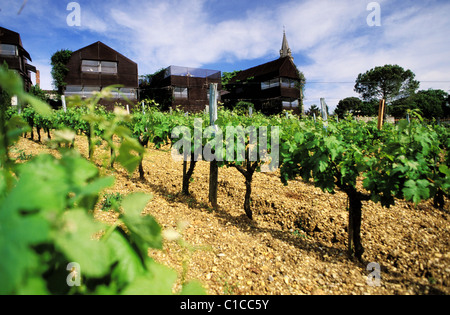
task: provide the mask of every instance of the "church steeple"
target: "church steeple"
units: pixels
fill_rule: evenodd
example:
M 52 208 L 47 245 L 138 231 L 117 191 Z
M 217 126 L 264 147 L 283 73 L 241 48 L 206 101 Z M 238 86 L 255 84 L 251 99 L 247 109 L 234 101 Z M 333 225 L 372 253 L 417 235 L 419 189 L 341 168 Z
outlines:
M 286 57 L 290 57 L 293 61 L 294 58 L 292 56 L 291 50 L 289 47 L 289 46 L 286 35 L 285 28 L 283 31 L 283 37 L 282 46 L 280 52 L 280 58 Z

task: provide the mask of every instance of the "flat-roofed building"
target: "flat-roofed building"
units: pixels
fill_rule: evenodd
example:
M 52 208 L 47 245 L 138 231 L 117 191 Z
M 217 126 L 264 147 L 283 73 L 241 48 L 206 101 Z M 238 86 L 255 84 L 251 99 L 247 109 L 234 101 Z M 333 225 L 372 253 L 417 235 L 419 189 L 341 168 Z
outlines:
M 204 110 L 209 103 L 210 87 L 211 82 L 217 84 L 219 93 L 221 89 L 221 71 L 177 66 L 173 65 L 161 70 L 152 76 L 148 82 L 143 82 L 142 97 L 153 99 L 162 106 L 163 109 L 180 107 L 183 111 L 196 112 Z

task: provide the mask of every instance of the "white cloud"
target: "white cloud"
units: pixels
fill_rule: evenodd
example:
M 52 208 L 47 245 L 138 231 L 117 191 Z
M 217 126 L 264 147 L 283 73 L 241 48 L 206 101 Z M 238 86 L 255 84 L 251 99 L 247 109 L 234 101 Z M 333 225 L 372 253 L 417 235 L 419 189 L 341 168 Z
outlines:
M 450 21 L 446 15 L 450 10 L 450 2 L 438 6 L 434 3 L 419 3 L 414 6 L 404 7 L 390 5 L 386 2 L 381 2 L 382 16 L 382 26 L 370 28 L 364 21 L 370 12 L 361 7 L 357 9 L 362 11 L 358 14 L 349 5 L 335 6 L 342 11 L 333 13 L 328 20 L 334 22 L 313 31 L 314 36 L 306 36 L 304 43 L 300 46 L 314 63 L 301 68 L 308 79 L 315 81 L 338 82 L 350 82 L 345 84 L 340 83 L 332 84 L 310 84 L 306 90 L 307 104 L 318 104 L 320 97 L 325 97 L 330 108 L 334 109 L 340 99 L 351 96 L 358 96 L 353 90 L 354 82 L 358 74 L 377 66 L 388 64 L 397 64 L 406 69 L 411 69 L 416 75 L 416 80 L 434 82 L 422 82 L 420 89 L 434 88 L 446 90 L 450 89 L 450 60 L 447 55 L 450 50 L 450 44 L 447 39 L 447 34 L 450 29 Z M 307 12 L 311 13 L 321 11 L 313 4 L 309 4 Z M 298 33 L 297 35 L 300 44 L 302 39 Z M 298 24 L 311 23 L 311 18 L 306 22 Z M 448 81 L 442 83 L 434 81 Z M 317 12 L 315 17 L 320 16 Z
M 305 50 L 313 48 L 323 42 L 338 38 L 342 38 L 342 35 L 352 32 L 360 25 L 366 21 L 366 8 L 364 3 L 360 1 L 310 1 L 295 1 L 289 2 L 283 5 L 280 9 L 278 19 L 288 28 L 290 40 L 296 43 L 295 49 L 300 50 Z
M 274 40 L 269 12 L 263 12 L 256 10 L 248 15 L 245 19 L 231 19 L 217 23 L 204 11 L 204 1 L 198 0 L 184 0 L 141 4 L 138 12 L 131 13 L 118 8 L 110 9 L 111 17 L 121 30 L 125 30 L 129 37 L 126 41 L 130 45 L 130 49 L 139 61 L 140 67 L 149 72 L 171 64 L 195 67 L 224 60 L 254 59 L 267 54 L 273 47 L 271 40 Z M 118 31 L 119 36 L 124 36 L 125 32 Z
M 214 3 L 208 0 L 128 1 L 111 0 L 106 3 L 82 4 L 82 24 L 81 31 L 86 30 L 107 41 L 111 46 L 138 63 L 140 73 L 151 73 L 163 67 L 174 65 L 198 67 L 208 64 L 221 64 L 260 58 L 277 58 L 281 43 L 282 28 L 285 24 L 289 43 L 298 66 L 309 82 L 347 82 L 343 83 L 320 83 L 308 84 L 306 91 L 306 103 L 319 103 L 320 97 L 325 97 L 329 106 L 333 109 L 341 98 L 358 95 L 353 91 L 354 82 L 358 74 L 383 64 L 398 64 L 413 71 L 419 81 L 450 81 L 450 60 L 447 55 L 450 48 L 447 34 L 450 29 L 450 21 L 447 16 L 450 11 L 450 3 L 433 1 L 408 3 L 397 1 L 380 0 L 381 10 L 381 27 L 368 27 L 366 19 L 371 12 L 366 9 L 369 2 L 352 0 L 330 1 L 321 0 L 287 1 L 275 5 L 269 1 L 258 2 L 246 5 L 248 11 L 238 12 L 235 16 L 207 11 Z M 423 82 L 421 88 L 435 87 L 446 90 L 450 88 L 449 83 Z M 63 10 L 60 15 L 69 13 Z
M 82 10 L 81 13 L 82 21 L 80 27 L 84 30 L 88 30 L 90 31 L 103 33 L 108 31 L 109 29 L 107 22 L 104 21 L 101 17 L 94 13 L 90 11 L 86 10 Z

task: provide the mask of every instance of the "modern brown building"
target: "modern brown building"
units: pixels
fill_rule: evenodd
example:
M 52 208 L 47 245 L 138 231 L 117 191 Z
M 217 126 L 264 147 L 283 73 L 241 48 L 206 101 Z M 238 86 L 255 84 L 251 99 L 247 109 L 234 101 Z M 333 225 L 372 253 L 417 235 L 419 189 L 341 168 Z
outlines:
M 24 49 L 19 33 L 0 27 L 0 62 L 1 66 L 5 61 L 8 65 L 9 69 L 17 71 L 23 79 L 25 91 L 29 91 L 32 85 L 31 76 L 31 72 L 36 73 L 36 68 L 28 63 L 28 61 L 32 61 L 30 54 Z
M 138 76 L 138 65 L 134 62 L 101 42 L 97 42 L 73 52 L 69 61 L 66 65 L 69 71 L 65 78 L 66 85 L 65 96 L 80 95 L 83 99 L 92 96 L 94 91 L 99 91 L 106 87 L 113 85 L 121 85 L 120 92 L 115 94 L 112 100 L 103 100 L 99 103 L 110 109 L 117 103 L 125 105 L 125 98 L 129 100 L 131 104 L 137 102 Z
M 193 68 L 175 66 L 171 66 L 163 69 L 151 77 L 148 81 L 141 84 L 141 98 L 147 98 L 154 99 L 164 109 L 180 107 L 183 111 L 196 112 L 204 110 L 209 103 L 210 83 L 216 83 L 220 92 L 221 88 L 221 71 Z
M 284 33 L 282 47 L 280 51 L 280 58 L 270 62 L 238 72 L 235 77 L 230 80 L 225 88 L 228 92 L 222 96 L 226 106 L 232 108 L 240 101 L 252 102 L 255 106 L 255 109 L 267 114 L 277 114 L 285 110 L 293 110 L 294 113 L 300 114 L 301 108 L 300 74 L 294 63 L 289 46 L 287 42 L 286 36 Z

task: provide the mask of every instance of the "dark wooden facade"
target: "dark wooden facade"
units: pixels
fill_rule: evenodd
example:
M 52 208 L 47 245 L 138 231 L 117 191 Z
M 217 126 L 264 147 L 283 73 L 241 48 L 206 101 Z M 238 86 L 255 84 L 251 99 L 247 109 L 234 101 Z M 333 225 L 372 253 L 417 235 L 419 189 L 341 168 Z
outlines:
M 36 68 L 30 64 L 28 64 L 28 60 L 32 61 L 30 54 L 25 50 L 22 44 L 21 38 L 19 33 L 0 27 L 0 64 L 7 63 L 9 68 L 18 72 L 22 78 L 24 83 L 24 87 L 26 91 L 30 90 L 32 84 L 31 77 L 31 72 L 36 73 Z
M 178 107 L 185 111 L 192 112 L 196 112 L 204 110 L 209 103 L 209 92 L 211 83 L 216 83 L 218 86 L 218 93 L 221 89 L 221 72 L 216 70 L 211 70 L 192 68 L 174 66 L 170 66 L 154 75 L 148 83 L 147 88 L 142 91 L 147 97 L 153 99 L 165 109 Z
M 283 109 L 288 110 L 292 110 L 295 114 L 300 114 L 301 95 L 299 86 L 300 80 L 300 76 L 298 70 L 291 57 L 288 56 L 245 70 L 238 72 L 236 76 L 230 80 L 226 87 L 227 92 L 222 96 L 226 106 L 232 108 L 240 101 L 245 101 L 253 103 L 256 109 L 268 115 L 280 113 Z
M 66 96 L 75 95 L 80 95 L 83 97 L 87 97 L 91 96 L 93 91 L 98 91 L 108 86 L 115 85 L 121 85 L 120 91 L 129 99 L 130 103 L 135 103 L 137 100 L 138 78 L 138 64 L 101 42 L 96 42 L 73 53 L 67 65 L 69 71 L 64 81 L 67 83 L 65 94 Z M 117 93 L 112 100 L 102 100 L 100 103 L 111 109 L 115 103 L 125 104 L 124 97 Z

